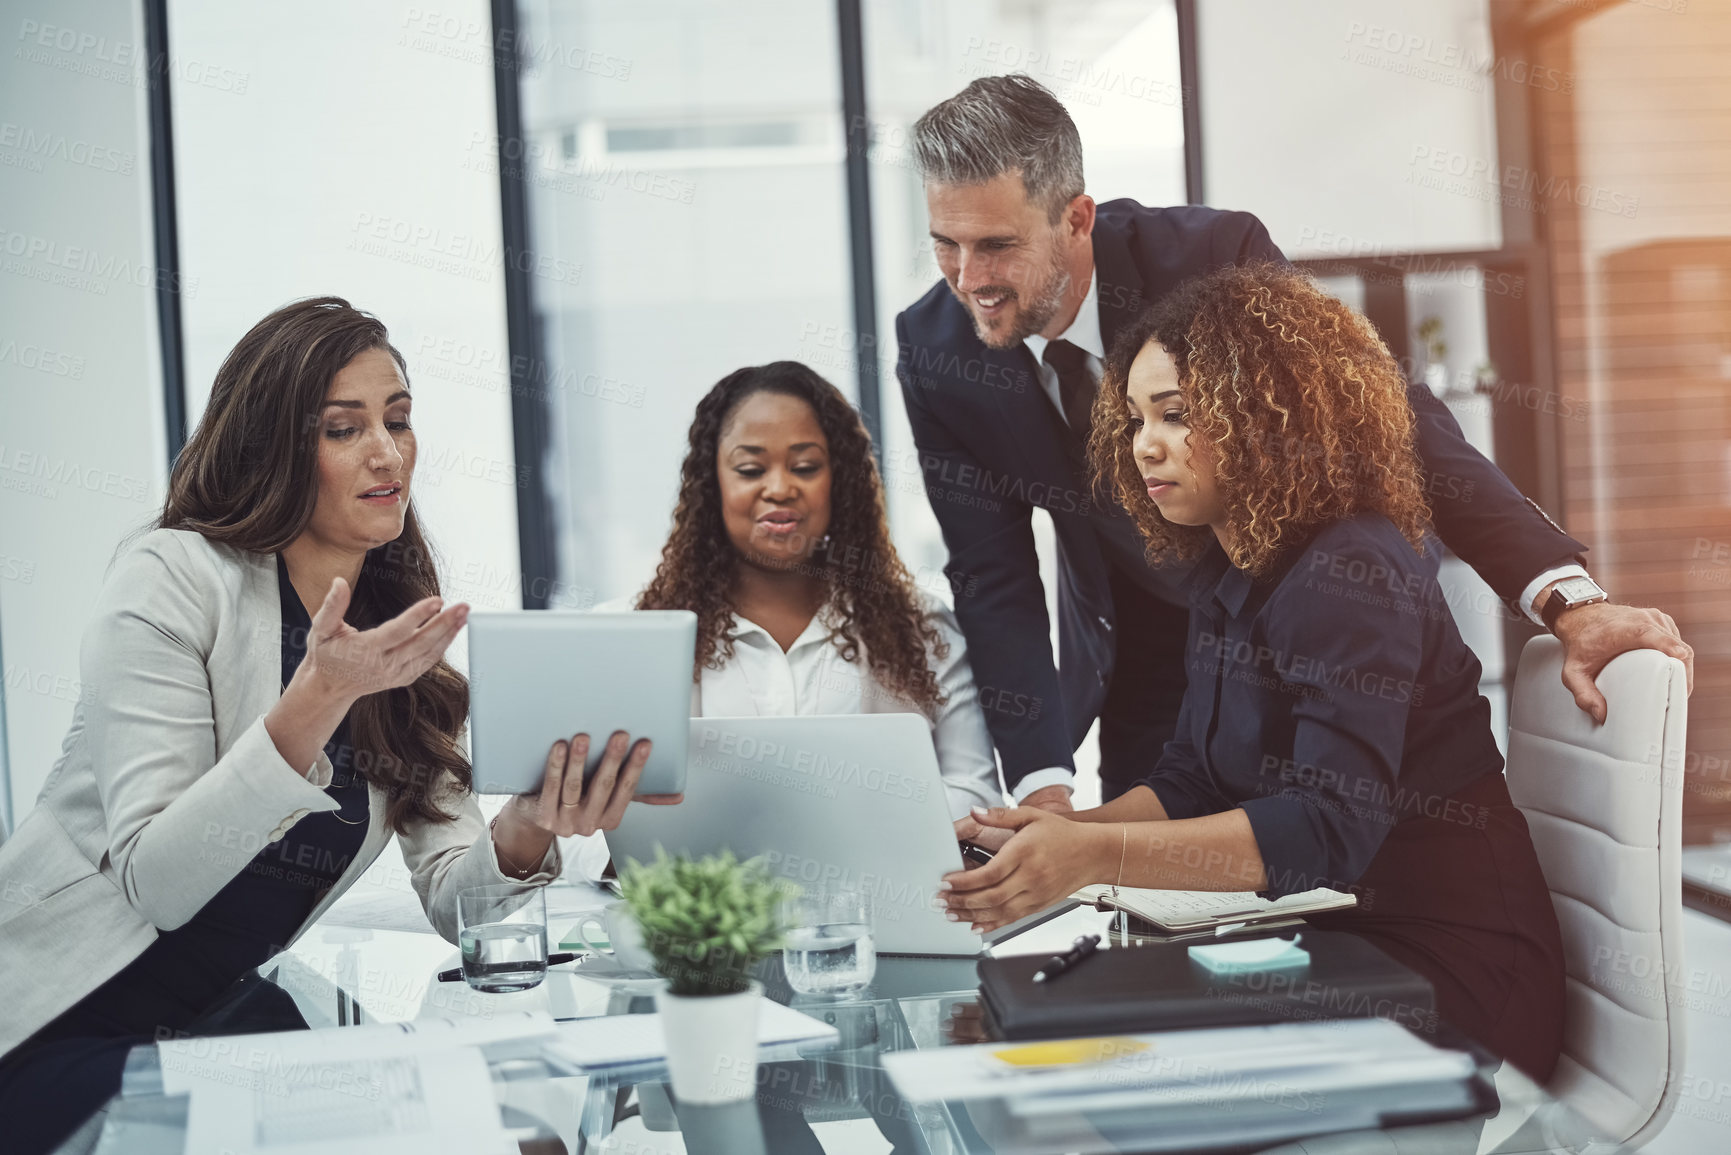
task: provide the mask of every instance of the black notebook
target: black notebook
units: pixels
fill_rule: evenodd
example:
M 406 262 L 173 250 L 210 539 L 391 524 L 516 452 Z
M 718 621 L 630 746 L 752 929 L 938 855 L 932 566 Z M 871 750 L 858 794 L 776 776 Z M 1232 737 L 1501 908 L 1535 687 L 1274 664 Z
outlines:
M 1037 984 L 1031 978 L 1050 956 L 1028 956 L 987 959 L 980 961 L 981 997 L 990 1028 L 999 1038 L 1011 1040 L 1136 1033 L 1176 1029 L 1372 1017 L 1386 1018 L 1427 1037 L 1437 1030 L 1433 991 L 1428 981 L 1360 937 L 1347 932 L 1304 929 L 1299 944 L 1310 956 L 1306 966 L 1218 975 L 1189 957 L 1189 943 L 1155 943 L 1102 950 L 1053 980 Z

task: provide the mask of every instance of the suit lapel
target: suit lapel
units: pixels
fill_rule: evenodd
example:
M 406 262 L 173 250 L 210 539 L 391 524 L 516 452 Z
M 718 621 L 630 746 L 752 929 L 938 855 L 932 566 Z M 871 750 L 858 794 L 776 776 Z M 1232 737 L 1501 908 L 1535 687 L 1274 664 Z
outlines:
M 1129 239 L 1124 229 L 1103 219 L 1098 219 L 1092 236 L 1102 337 L 1106 351 L 1110 353 L 1118 334 L 1152 303 L 1147 298 L 1144 278 L 1132 259 Z

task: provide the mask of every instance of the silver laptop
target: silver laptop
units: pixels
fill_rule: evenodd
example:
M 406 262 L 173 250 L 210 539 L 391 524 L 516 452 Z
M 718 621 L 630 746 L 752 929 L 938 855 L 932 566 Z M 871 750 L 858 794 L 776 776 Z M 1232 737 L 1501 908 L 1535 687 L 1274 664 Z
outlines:
M 638 786 L 641 793 L 679 793 L 685 780 L 697 616 L 684 610 L 607 613 L 544 610 L 521 612 L 476 612 L 468 621 L 471 695 L 471 735 L 475 790 L 481 793 L 526 793 L 540 788 L 552 742 L 586 732 L 591 740 L 585 775 L 594 773 L 609 735 L 616 730 L 653 741 L 651 756 Z
M 616 866 L 654 859 L 657 847 L 693 856 L 731 849 L 740 859 L 762 856 L 774 872 L 807 888 L 860 891 L 873 897 L 875 947 L 882 954 L 967 956 L 979 953 L 983 940 L 964 924 L 949 922 L 934 902 L 941 876 L 963 868 L 927 722 L 917 714 L 692 718 L 684 802 L 672 807 L 631 806 L 619 828 L 605 835 Z

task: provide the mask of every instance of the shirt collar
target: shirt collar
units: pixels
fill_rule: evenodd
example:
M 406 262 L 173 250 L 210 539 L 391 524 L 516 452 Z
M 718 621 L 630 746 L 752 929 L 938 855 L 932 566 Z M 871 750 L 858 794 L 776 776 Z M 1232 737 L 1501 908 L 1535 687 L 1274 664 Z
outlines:
M 1260 588 L 1265 594 L 1285 578 L 1319 530 L 1312 528 L 1284 544 L 1274 558 L 1264 579 L 1259 581 L 1248 572 L 1233 565 L 1217 541 L 1211 542 L 1182 587 L 1193 607 L 1204 608 L 1213 599 L 1234 619 L 1240 616 L 1251 596 Z
M 1184 589 L 1192 605 L 1197 608 L 1205 608 L 1210 600 L 1217 601 L 1230 617 L 1239 616 L 1256 583 L 1249 573 L 1234 566 L 1218 542 L 1211 542 L 1185 582 Z
M 789 649 L 788 653 L 814 641 L 826 640 L 839 623 L 836 619 L 832 603 L 826 603 L 815 615 Z M 730 619 L 728 634 L 732 639 L 742 639 L 750 637 L 779 649 L 779 645 L 765 628 L 735 612 Z
M 1091 272 L 1088 291 L 1073 322 L 1057 339 L 1066 340 L 1103 362 L 1105 358 L 1104 340 L 1099 317 L 1098 272 L 1097 268 Z M 1042 358 L 1048 339 L 1035 333 L 1023 340 L 1038 362 Z

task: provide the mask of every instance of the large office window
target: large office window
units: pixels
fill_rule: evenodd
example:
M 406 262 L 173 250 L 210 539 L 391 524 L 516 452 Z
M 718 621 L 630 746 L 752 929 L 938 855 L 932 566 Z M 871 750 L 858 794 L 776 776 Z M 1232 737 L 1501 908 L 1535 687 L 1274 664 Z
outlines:
M 1183 200 L 1181 107 L 1173 10 L 1169 0 L 1074 11 L 1066 4 L 866 3 L 863 15 L 869 130 L 870 198 L 877 313 L 876 334 L 856 331 L 848 239 L 849 211 L 866 211 L 846 197 L 839 32 L 832 4 L 761 2 L 711 10 L 670 3 L 623 7 L 584 0 L 527 0 L 518 7 L 523 141 L 500 160 L 524 173 L 536 259 L 562 263 L 570 276 L 534 279 L 536 336 L 528 384 L 549 407 L 557 569 L 578 602 L 627 595 L 647 581 L 664 540 L 694 401 L 735 367 L 783 358 L 802 359 L 856 398 L 862 363 L 875 363 L 881 398 L 883 457 L 896 542 L 925 585 L 941 591 L 942 544 L 925 499 L 894 377 L 893 318 L 938 279 L 906 131 L 922 111 L 981 75 L 1025 70 L 1048 84 L 1069 106 L 1083 133 L 1093 194 L 1159 203 Z
M 1620 600 L 1659 606 L 1670 612 L 1697 654 L 1685 765 L 1662 770 L 1683 773 L 1686 837 L 1693 842 L 1731 840 L 1731 542 L 1731 205 L 1724 193 L 1731 147 L 1731 92 L 1723 65 L 1731 48 L 1731 11 L 1716 5 L 1614 5 L 1555 31 L 1538 43 L 1544 62 L 1571 83 L 1536 92 L 1543 150 L 1522 191 L 1542 203 L 1550 224 L 1555 289 L 1558 391 L 1571 402 L 1559 417 L 1567 524 L 1592 547 L 1596 577 Z
M 946 0 L 867 0 L 864 11 L 878 316 L 877 343 L 881 377 L 885 479 L 898 547 L 924 586 L 939 594 L 948 592 L 939 575 L 946 553 L 927 499 L 895 377 L 894 317 L 939 281 L 928 228 L 925 201 L 909 138 L 911 126 L 926 109 L 957 92 L 976 77 L 1022 72 L 1045 84 L 1064 102 L 1082 136 L 1087 190 L 1098 202 L 1128 196 L 1150 206 L 1185 202 L 1182 100 L 1176 22 L 1172 0 L 1090 5 L 1048 0 L 1026 3 L 951 3 Z M 1039 536 L 1048 571 L 1047 591 L 1056 594 L 1051 545 L 1042 513 Z M 819 339 L 811 356 L 850 355 Z
M 528 382 L 549 407 L 558 570 L 573 604 L 635 593 L 651 576 L 668 528 L 695 401 L 732 369 L 783 359 L 805 359 L 851 396 L 857 386 L 852 365 L 813 356 L 815 335 L 844 330 L 851 315 L 837 35 L 834 6 L 802 0 L 771 0 L 716 6 L 659 0 L 623 5 L 596 0 L 524 0 L 515 45 L 522 73 L 522 154 L 499 158 L 524 172 L 536 264 L 563 272 L 532 278 L 539 346 Z
M 170 36 L 176 61 L 174 100 L 182 270 L 198 291 L 183 298 L 189 425 L 198 422 L 219 362 L 247 329 L 269 311 L 295 298 L 333 293 L 381 317 L 408 363 L 419 448 L 413 499 L 443 563 L 445 593 L 486 609 L 520 609 L 524 583 L 517 564 L 516 502 L 522 478 L 513 456 L 502 277 L 504 269 L 497 176 L 484 162 L 494 133 L 493 68 L 485 0 L 462 0 L 427 9 L 312 0 L 292 6 L 239 6 L 215 0 L 169 0 Z

